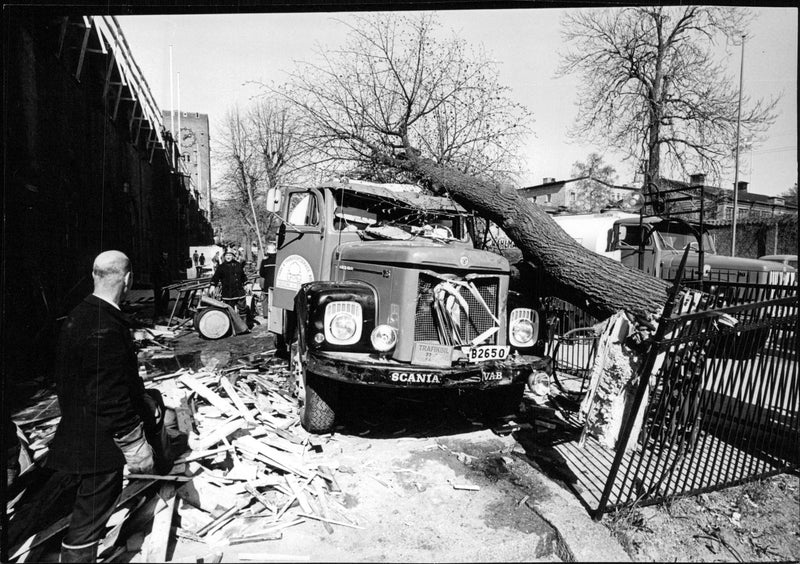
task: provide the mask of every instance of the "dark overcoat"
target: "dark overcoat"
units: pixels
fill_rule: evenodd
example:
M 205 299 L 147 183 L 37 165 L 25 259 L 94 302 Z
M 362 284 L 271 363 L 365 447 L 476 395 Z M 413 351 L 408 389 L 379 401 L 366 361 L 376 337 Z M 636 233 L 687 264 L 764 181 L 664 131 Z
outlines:
M 147 419 L 149 411 L 144 399 L 144 384 L 138 373 L 137 359 L 128 318 L 112 305 L 91 294 L 70 313 L 61 329 L 57 346 L 55 372 L 57 393 L 62 417 L 50 446 L 46 466 L 69 473 L 109 472 L 124 467 L 125 459 L 112 437 L 122 436 Z
M 244 285 L 246 281 L 246 277 L 242 265 L 236 260 L 222 262 L 216 269 L 210 283 L 215 286 L 221 284 L 221 295 L 222 299 L 232 299 L 245 297 Z

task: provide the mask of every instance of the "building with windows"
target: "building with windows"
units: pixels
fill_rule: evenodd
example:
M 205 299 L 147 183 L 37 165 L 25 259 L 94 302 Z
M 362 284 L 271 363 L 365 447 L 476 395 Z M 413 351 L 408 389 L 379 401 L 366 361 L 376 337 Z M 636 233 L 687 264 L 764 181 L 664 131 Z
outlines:
M 542 184 L 518 189 L 521 196 L 542 207 L 549 212 L 554 213 L 572 208 L 577 204 L 580 196 L 580 191 L 577 182 L 590 179 L 609 188 L 609 198 L 611 202 L 625 201 L 635 194 L 639 192 L 638 188 L 627 186 L 621 186 L 610 184 L 590 176 L 583 176 L 570 179 L 557 181 L 553 178 L 544 177 Z
M 189 182 L 194 192 L 200 208 L 210 220 L 211 194 L 211 180 L 209 119 L 207 114 L 195 112 L 163 110 L 163 121 L 166 128 L 174 127 L 180 134 L 177 145 L 180 156 L 182 170 L 189 178 Z

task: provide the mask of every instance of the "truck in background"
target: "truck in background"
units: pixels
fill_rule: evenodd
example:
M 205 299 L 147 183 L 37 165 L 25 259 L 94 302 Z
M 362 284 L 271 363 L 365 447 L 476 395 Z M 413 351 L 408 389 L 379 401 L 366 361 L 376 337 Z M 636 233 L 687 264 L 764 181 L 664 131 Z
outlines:
M 640 218 L 639 214 L 611 211 L 606 213 L 553 216 L 554 220 L 571 236 L 588 249 L 663 279 L 673 280 L 682 256 L 687 246 L 692 251 L 687 258 L 684 277 L 712 281 L 754 284 L 785 284 L 794 276 L 795 268 L 778 262 L 738 257 L 716 255 L 713 239 L 705 228 L 691 225 L 681 219 L 653 217 Z

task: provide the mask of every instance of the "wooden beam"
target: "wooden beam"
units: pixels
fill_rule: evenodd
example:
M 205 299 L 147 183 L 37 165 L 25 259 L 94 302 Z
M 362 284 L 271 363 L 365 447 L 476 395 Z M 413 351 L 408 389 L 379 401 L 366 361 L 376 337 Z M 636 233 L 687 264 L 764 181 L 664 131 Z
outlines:
M 122 98 L 122 90 L 123 86 L 121 83 L 118 88 L 118 90 L 114 108 L 112 120 L 116 121 L 121 98 Z
M 159 495 L 160 499 L 156 508 L 156 512 L 150 534 L 145 539 L 142 550 L 145 562 L 166 562 L 167 552 L 175 508 L 176 495 L 175 494 L 176 489 L 174 484 L 169 483 L 162 485 Z
M 192 376 L 185 374 L 178 377 L 182 384 L 202 397 L 219 410 L 229 416 L 238 415 L 237 411 L 231 403 L 225 400 L 206 386 L 198 381 Z M 154 131 L 151 130 L 151 135 L 154 135 Z
M 240 413 L 248 423 L 255 425 L 257 422 L 236 391 L 234 386 L 225 376 L 221 377 L 219 382 Z
M 107 69 L 105 76 L 103 92 L 102 98 L 104 99 L 107 97 L 109 88 L 111 84 L 111 75 L 113 71 L 115 60 L 113 56 L 109 56 L 108 59 L 109 59 Z
M 63 50 L 63 46 L 65 41 L 66 33 L 68 27 L 69 17 L 64 17 L 62 20 L 61 30 L 60 33 L 59 44 L 56 56 L 60 60 Z
M 75 79 L 80 83 L 80 77 L 87 47 L 89 38 L 91 31 L 91 25 L 84 28 L 85 29 L 84 36 L 82 42 L 76 71 L 75 75 Z

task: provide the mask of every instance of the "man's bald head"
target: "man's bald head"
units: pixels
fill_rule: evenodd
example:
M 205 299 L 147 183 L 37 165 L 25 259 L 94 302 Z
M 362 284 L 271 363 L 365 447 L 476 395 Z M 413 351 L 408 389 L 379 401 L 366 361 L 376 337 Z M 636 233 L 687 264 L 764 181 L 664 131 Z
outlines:
M 129 259 L 124 253 L 112 250 L 103 252 L 95 258 L 92 271 L 93 275 L 95 291 L 94 293 L 98 295 L 102 294 L 110 298 L 114 296 L 120 299 L 124 294 L 130 281 L 131 264 Z

